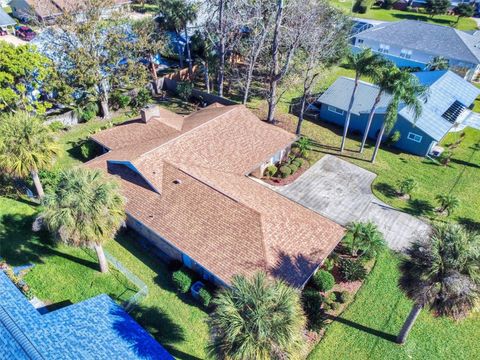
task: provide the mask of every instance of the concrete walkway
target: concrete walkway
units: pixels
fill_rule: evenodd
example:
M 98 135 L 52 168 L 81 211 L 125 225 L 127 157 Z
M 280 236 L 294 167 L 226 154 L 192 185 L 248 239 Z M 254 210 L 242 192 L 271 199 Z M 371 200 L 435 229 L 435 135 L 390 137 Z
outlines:
M 395 209 L 376 198 L 371 191 L 371 185 L 376 176 L 375 174 L 355 165 L 330 155 L 326 155 L 303 174 L 294 183 L 281 187 L 271 187 L 276 191 L 290 199 L 327 217 L 344 226 L 353 221 L 366 221 L 370 220 L 376 223 L 379 229 L 383 234 L 390 248 L 397 250 L 403 250 L 415 237 L 427 232 L 429 227 L 426 223 L 410 215 Z

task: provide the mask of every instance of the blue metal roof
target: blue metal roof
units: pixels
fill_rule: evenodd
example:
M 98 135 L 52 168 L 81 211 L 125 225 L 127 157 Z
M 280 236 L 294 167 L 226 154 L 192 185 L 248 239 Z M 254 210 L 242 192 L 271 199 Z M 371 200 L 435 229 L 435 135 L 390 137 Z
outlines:
M 451 71 L 440 71 L 420 72 L 414 73 L 421 83 L 428 87 L 428 98 L 423 103 L 422 113 L 415 123 L 413 112 L 401 104 L 399 110 L 399 114 L 435 140 L 440 141 L 454 125 L 442 116 L 456 101 L 468 108 L 480 94 L 480 90 L 476 87 Z M 354 84 L 354 80 L 349 78 L 341 77 L 319 97 L 317 101 L 347 111 Z M 356 94 L 352 113 L 357 114 L 369 112 L 378 91 L 377 86 L 360 81 Z M 390 94 L 384 94 L 376 113 L 384 113 L 391 98 Z
M 423 104 L 422 114 L 419 119 L 415 122 L 415 126 L 423 131 L 437 141 L 441 140 L 451 128 L 455 125 L 441 116 L 457 101 L 468 108 L 480 94 L 480 90 L 476 87 L 451 71 L 434 71 L 432 72 L 426 72 L 414 73 L 419 79 L 419 81 L 429 87 L 427 100 Z M 398 112 L 402 117 L 414 124 L 414 119 L 412 111 L 404 107 Z
M 42 315 L 34 308 L 4 273 L 0 271 L 0 359 L 24 360 L 65 359 L 126 359 L 173 360 L 172 356 L 159 344 L 131 317 L 107 295 L 103 295 Z

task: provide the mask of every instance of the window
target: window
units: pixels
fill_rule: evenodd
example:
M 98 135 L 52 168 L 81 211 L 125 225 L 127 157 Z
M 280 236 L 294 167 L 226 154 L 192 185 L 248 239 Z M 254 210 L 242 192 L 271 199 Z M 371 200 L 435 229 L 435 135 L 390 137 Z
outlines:
M 408 139 L 413 141 L 419 143 L 421 142 L 423 137 L 417 134 L 410 132 L 409 132 L 407 137 Z
M 333 112 L 337 114 L 342 115 L 344 114 L 344 111 L 333 106 L 328 106 L 328 111 Z
M 380 44 L 378 51 L 381 53 L 385 53 L 385 54 L 389 53 L 390 46 L 385 44 Z
M 364 42 L 364 40 L 362 39 L 357 39 L 357 44 L 363 44 Z
M 400 55 L 400 57 L 407 58 L 405 59 L 410 59 L 412 54 L 412 50 L 404 49 L 402 49 Z

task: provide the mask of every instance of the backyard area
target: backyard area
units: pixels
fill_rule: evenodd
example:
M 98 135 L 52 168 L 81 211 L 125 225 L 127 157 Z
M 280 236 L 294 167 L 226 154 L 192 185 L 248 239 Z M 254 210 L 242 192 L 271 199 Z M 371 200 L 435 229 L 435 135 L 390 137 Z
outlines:
M 428 14 L 420 12 L 410 12 L 392 9 L 390 10 L 380 8 L 375 6 L 371 8 L 364 14 L 351 12 L 354 2 L 353 0 L 330 0 L 331 3 L 344 10 L 353 17 L 377 20 L 382 21 L 418 20 L 440 25 L 451 26 L 463 31 L 473 30 L 477 29 L 477 25 L 474 19 L 468 18 L 461 18 L 457 24 L 457 17 L 450 15 L 437 15 L 432 17 Z
M 414 327 L 406 344 L 401 346 L 393 342 L 409 312 L 412 304 L 397 287 L 399 256 L 391 252 L 385 252 L 379 256 L 374 268 L 358 293 L 355 300 L 339 318 L 327 328 L 325 336 L 310 355 L 308 360 L 326 359 L 335 359 L 340 360 L 352 359 L 352 353 L 358 359 L 471 359 L 478 358 L 478 334 L 480 330 L 480 315 L 477 313 L 460 322 L 445 318 L 436 318 L 427 310 L 423 310 Z
M 111 266 L 108 274 L 100 274 L 97 257 L 93 250 L 73 248 L 55 243 L 50 234 L 43 232 L 35 233 L 30 229 L 39 209 L 37 204 L 23 198 L 19 199 L 0 197 L 0 257 L 12 266 L 35 265 L 24 277 L 33 295 L 48 304 L 62 306 L 82 301 L 105 292 L 120 304 L 129 299 L 139 290 L 121 272 Z M 189 296 L 179 296 L 171 285 L 171 271 L 156 257 L 152 255 L 138 243 L 138 237 L 132 232 L 124 231 L 106 245 L 105 250 L 148 286 L 148 294 L 133 311 L 131 315 L 174 356 L 183 359 L 205 359 L 205 346 L 207 342 L 208 330 L 206 323 L 207 313 Z M 61 149 L 55 169 L 63 169 L 80 164 L 83 160 L 80 148 L 90 134 L 108 126 L 125 121 L 128 117 L 123 114 L 118 114 L 108 123 L 101 120 L 96 120 L 76 126 L 68 131 L 59 133 L 59 141 Z M 173 101 L 168 107 L 183 112 L 180 104 Z

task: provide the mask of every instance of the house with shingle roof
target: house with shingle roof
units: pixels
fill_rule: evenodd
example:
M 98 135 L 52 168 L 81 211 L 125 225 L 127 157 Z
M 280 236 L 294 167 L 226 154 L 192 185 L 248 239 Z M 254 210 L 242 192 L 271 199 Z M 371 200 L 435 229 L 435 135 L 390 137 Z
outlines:
M 13 28 L 16 24 L 16 21 L 12 18 L 0 7 L 0 30 L 3 30 L 8 31 L 9 28 Z
M 354 35 L 351 40 L 353 51 L 359 51 L 364 48 L 369 48 L 394 62 L 397 66 L 417 68 L 424 70 L 434 57 L 443 57 L 448 60 L 450 69 L 470 81 L 475 80 L 480 71 L 480 34 L 474 33 L 469 33 L 447 26 L 433 24 L 422 21 L 408 20 L 403 20 L 396 22 L 386 22 L 369 28 Z
M 476 87 L 451 71 L 445 70 L 441 71 L 419 72 L 414 74 L 422 85 L 428 87 L 427 96 L 421 99 L 422 105 L 422 114 L 416 121 L 411 110 L 400 103 L 397 121 L 390 133 L 399 132 L 401 137 L 393 146 L 410 153 L 422 156 L 426 156 L 445 136 L 453 127 L 468 121 L 469 117 L 476 115 L 469 108 L 480 94 L 480 90 Z M 320 118 L 343 127 L 345 120 L 354 85 L 354 78 L 340 77 L 310 106 L 309 111 L 318 113 Z M 371 109 L 379 90 L 377 86 L 360 80 L 354 100 L 349 130 L 363 135 Z M 375 114 L 368 137 L 372 139 L 376 139 L 384 119 L 388 105 L 391 99 L 390 94 L 383 94 Z
M 67 306 L 50 312 L 42 313 L 35 309 L 5 274 L 0 269 L 0 359 L 31 360 L 40 360 L 53 359 L 60 360 L 93 359 L 99 360 L 122 359 L 139 360 L 143 359 L 160 360 L 173 360 L 172 356 L 149 334 L 131 317 L 107 295 L 100 295 L 82 302 Z
M 344 229 L 332 221 L 284 197 L 253 178 L 251 174 L 259 173 L 270 163 L 285 157 L 296 138 L 293 134 L 263 122 L 243 105 L 226 106 L 212 105 L 187 116 L 181 116 L 161 108 L 154 108 L 155 114 L 122 124 L 94 135 L 92 139 L 106 149 L 106 153 L 85 164 L 90 168 L 99 168 L 120 179 L 123 193 L 127 200 L 127 225 L 147 239 L 169 258 L 179 260 L 208 280 L 220 285 L 228 285 L 236 274 L 250 275 L 258 271 L 264 271 L 297 287 L 302 287 L 343 237 Z
M 10 5 L 13 16 L 24 22 L 28 22 L 34 20 L 49 24 L 54 22 L 56 18 L 66 12 L 71 13 L 81 12 L 82 7 L 84 3 L 82 1 L 72 0 L 11 0 Z M 127 6 L 131 3 L 131 0 L 112 0 L 112 4 L 106 9 L 104 11 L 106 15 L 113 9 L 118 9 Z

